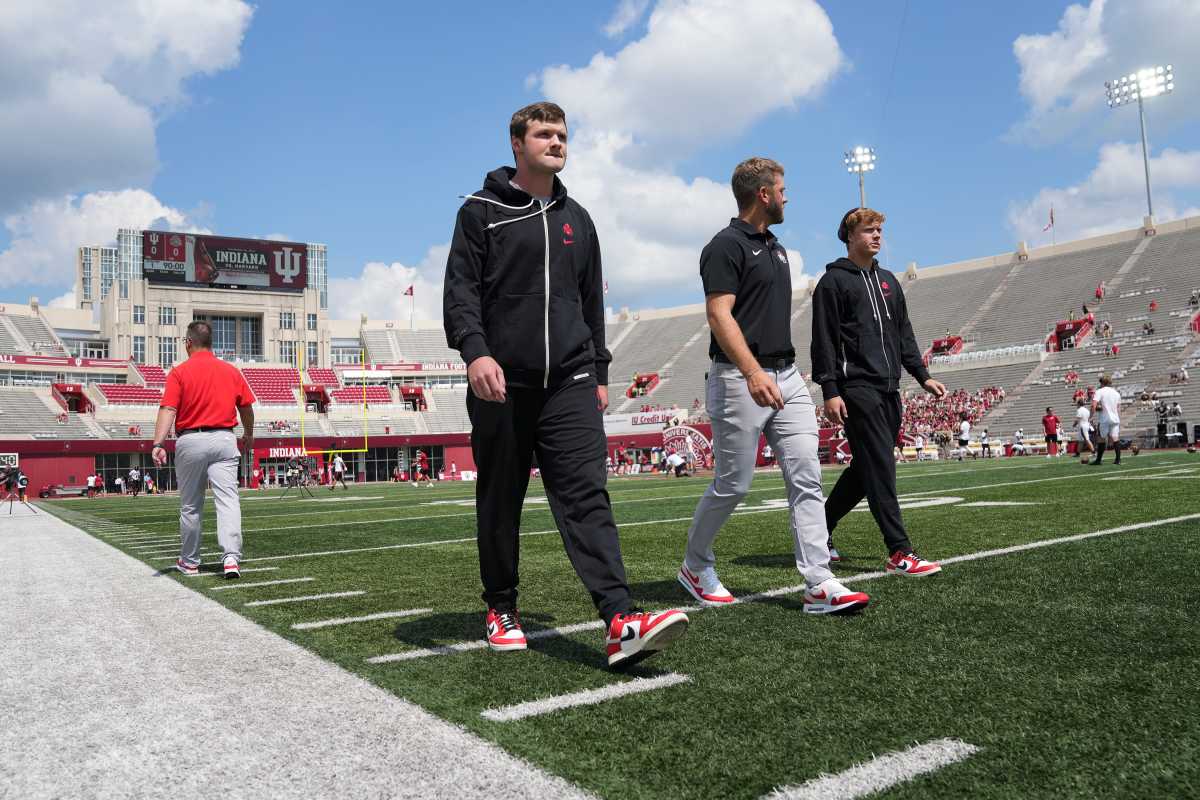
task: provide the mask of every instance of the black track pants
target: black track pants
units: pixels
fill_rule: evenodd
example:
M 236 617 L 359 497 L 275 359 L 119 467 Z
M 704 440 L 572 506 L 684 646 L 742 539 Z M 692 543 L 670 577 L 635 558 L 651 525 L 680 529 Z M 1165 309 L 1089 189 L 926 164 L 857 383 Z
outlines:
M 847 388 L 842 395 L 848 411 L 845 429 L 853 457 L 851 465 L 843 471 L 825 504 L 826 524 L 831 535 L 840 520 L 866 496 L 872 514 L 881 531 L 889 553 L 912 549 L 901 518 L 897 496 L 894 448 L 900 428 L 902 411 L 899 393 L 885 393 L 871 388 Z
M 517 600 L 520 516 L 529 478 L 532 456 L 536 453 L 549 503 L 570 561 L 605 622 L 630 608 L 630 596 L 606 483 L 606 439 L 596 397 L 597 384 L 591 375 L 543 390 L 509 387 L 505 403 L 486 402 L 468 391 L 467 406 L 472 425 L 471 443 L 478 474 L 476 491 L 477 533 L 484 602 L 499 610 L 515 608 Z

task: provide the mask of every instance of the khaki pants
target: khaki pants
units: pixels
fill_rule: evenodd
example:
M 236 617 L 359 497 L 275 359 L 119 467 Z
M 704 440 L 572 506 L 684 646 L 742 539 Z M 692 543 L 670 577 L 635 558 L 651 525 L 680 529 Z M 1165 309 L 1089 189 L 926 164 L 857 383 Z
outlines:
M 237 478 L 239 458 L 237 439 L 232 431 L 204 431 L 187 434 L 177 439 L 175 465 L 180 498 L 181 559 L 188 564 L 199 565 L 203 506 L 205 497 L 206 484 L 211 485 L 216 509 L 218 542 L 225 556 L 232 555 L 240 559 L 242 546 L 241 521 Z

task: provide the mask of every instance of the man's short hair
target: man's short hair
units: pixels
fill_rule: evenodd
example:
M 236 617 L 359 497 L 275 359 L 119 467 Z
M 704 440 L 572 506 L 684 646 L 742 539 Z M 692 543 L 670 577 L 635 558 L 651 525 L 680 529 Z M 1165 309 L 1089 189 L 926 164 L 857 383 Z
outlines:
M 195 346 L 210 349 L 212 342 L 212 331 L 211 326 L 207 321 L 197 320 L 190 323 L 187 328 L 187 339 Z
M 510 123 L 510 137 L 523 140 L 530 122 L 559 122 L 566 123 L 566 116 L 564 110 L 554 102 L 542 101 L 522 107 L 512 115 Z
M 734 169 L 731 180 L 731 186 L 739 211 L 744 211 L 752 205 L 760 189 L 764 187 L 773 186 L 777 177 L 784 174 L 784 167 L 774 160 L 761 157 L 751 157 L 738 164 Z
M 886 218 L 883 213 L 869 208 L 857 207 L 849 211 L 843 216 L 837 232 L 838 239 L 847 244 L 851 234 L 858 225 L 868 223 L 883 224 Z
M 1099 379 L 1100 386 L 1111 386 L 1112 382 L 1112 378 L 1108 375 L 1101 375 Z

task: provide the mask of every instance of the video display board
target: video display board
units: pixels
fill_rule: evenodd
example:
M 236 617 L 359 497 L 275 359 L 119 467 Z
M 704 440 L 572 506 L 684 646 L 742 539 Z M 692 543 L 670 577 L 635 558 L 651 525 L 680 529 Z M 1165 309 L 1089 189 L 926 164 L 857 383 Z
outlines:
M 181 284 L 216 287 L 236 286 L 245 288 L 302 291 L 307 285 L 307 246 L 302 243 L 224 237 L 156 231 L 143 231 L 142 273 L 153 284 Z

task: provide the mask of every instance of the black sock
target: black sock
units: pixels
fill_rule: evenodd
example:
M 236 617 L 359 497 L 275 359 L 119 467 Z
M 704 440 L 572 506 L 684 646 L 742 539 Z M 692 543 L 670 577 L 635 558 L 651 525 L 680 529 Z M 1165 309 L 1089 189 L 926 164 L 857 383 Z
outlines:
M 1106 448 L 1106 441 L 1100 441 L 1096 446 L 1096 450 L 1095 463 L 1100 463 Z
M 1121 447 L 1119 442 L 1114 444 L 1114 452 L 1115 454 L 1114 463 L 1120 463 L 1121 455 Z

